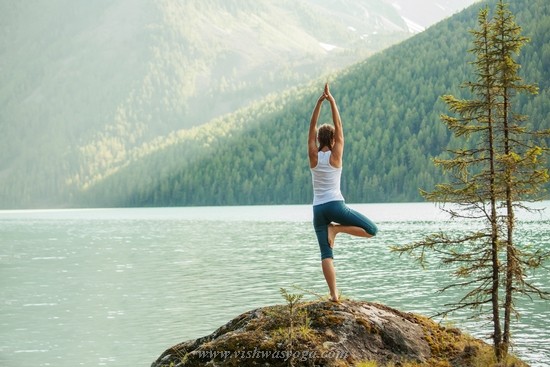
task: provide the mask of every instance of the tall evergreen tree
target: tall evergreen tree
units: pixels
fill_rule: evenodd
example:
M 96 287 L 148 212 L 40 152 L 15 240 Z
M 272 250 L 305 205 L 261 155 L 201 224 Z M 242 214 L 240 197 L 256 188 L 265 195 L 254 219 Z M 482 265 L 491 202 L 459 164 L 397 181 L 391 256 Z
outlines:
M 496 121 L 499 128 L 499 151 L 498 164 L 500 168 L 500 185 L 504 193 L 505 219 L 506 270 L 505 279 L 504 326 L 503 340 L 499 354 L 506 355 L 511 341 L 511 317 L 514 310 L 514 297 L 516 292 L 542 294 L 539 290 L 524 279 L 528 270 L 540 266 L 540 254 L 533 254 L 523 251 L 514 241 L 515 217 L 515 208 L 524 206 L 522 201 L 540 198 L 545 184 L 549 179 L 545 160 L 541 158 L 545 150 L 535 143 L 533 137 L 549 137 L 548 131 L 530 131 L 525 124 L 527 118 L 514 112 L 514 97 L 519 93 L 537 94 L 538 89 L 535 85 L 525 84 L 519 74 L 520 66 L 514 58 L 529 39 L 521 35 L 521 27 L 515 22 L 515 18 L 505 2 L 500 0 L 497 5 L 496 13 L 493 21 L 490 41 L 494 50 L 494 59 L 495 89 L 498 93 L 496 108 Z
M 435 160 L 435 164 L 443 168 L 450 178 L 450 183 L 439 184 L 432 192 L 421 192 L 428 200 L 452 205 L 442 207 L 454 218 L 481 219 L 483 224 L 479 229 L 463 234 L 436 233 L 418 242 L 397 248 L 401 252 L 420 252 L 419 259 L 423 263 L 425 250 L 431 249 L 442 255 L 442 263 L 456 266 L 455 274 L 460 280 L 445 288 L 466 287 L 470 289 L 460 300 L 449 305 L 444 314 L 464 308 L 470 307 L 479 314 L 483 314 L 485 305 L 490 305 L 493 330 L 492 337 L 496 359 L 500 361 L 505 360 L 510 345 L 511 333 L 511 316 L 514 311 L 514 296 L 518 293 L 535 293 L 542 297 L 549 295 L 526 280 L 526 272 L 540 266 L 550 255 L 541 251 L 529 252 L 513 241 L 515 220 L 514 207 L 525 207 L 523 201 L 539 199 L 549 178 L 544 159 L 548 150 L 536 144 L 537 138 L 549 137 L 548 131 L 530 131 L 525 123 L 527 118 L 514 112 L 514 97 L 519 93 L 536 93 L 536 86 L 524 84 L 518 73 L 519 65 L 513 58 L 527 41 L 504 2 L 500 0 L 494 18 L 490 21 L 488 8 L 481 9 L 478 18 L 478 29 L 473 31 L 473 48 L 469 51 L 477 57 L 473 63 L 476 79 L 465 83 L 472 95 L 471 99 L 458 99 L 453 96 L 442 97 L 456 117 L 442 114 L 442 120 L 456 137 L 464 139 L 465 148 L 447 150 L 449 158 Z M 504 292 L 504 301 L 499 297 Z M 504 321 L 500 315 L 504 310 Z

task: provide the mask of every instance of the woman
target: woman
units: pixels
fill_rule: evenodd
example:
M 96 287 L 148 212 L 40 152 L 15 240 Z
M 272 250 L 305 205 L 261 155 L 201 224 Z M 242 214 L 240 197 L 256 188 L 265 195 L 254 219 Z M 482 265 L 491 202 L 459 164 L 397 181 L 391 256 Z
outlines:
M 344 145 L 344 135 L 339 113 L 335 100 L 331 94 L 327 83 L 324 88 L 324 92 L 318 99 L 311 118 L 308 140 L 308 152 L 314 193 L 313 206 L 313 223 L 321 252 L 322 268 L 325 279 L 329 288 L 331 300 L 337 302 L 339 297 L 336 285 L 336 276 L 333 261 L 333 248 L 337 234 L 342 233 L 368 238 L 376 235 L 378 229 L 374 223 L 366 217 L 346 205 L 340 190 L 340 181 L 342 169 Z M 320 126 L 317 132 L 317 121 L 319 117 L 322 104 L 324 100 L 328 100 L 331 106 L 332 116 L 334 126 L 327 124 Z

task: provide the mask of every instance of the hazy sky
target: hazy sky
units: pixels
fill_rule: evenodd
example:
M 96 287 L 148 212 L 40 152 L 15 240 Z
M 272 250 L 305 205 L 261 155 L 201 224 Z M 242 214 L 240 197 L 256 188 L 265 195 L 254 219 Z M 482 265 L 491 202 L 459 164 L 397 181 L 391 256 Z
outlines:
M 401 16 L 425 28 L 463 9 L 480 0 L 383 0 L 396 8 L 399 12 Z

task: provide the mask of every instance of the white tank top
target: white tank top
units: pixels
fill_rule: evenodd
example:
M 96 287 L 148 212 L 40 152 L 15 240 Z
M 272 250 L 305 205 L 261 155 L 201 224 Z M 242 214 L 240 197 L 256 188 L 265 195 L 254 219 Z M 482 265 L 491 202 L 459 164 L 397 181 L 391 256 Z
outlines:
M 340 183 L 342 168 L 335 168 L 330 165 L 330 161 L 331 151 L 318 151 L 318 161 L 316 167 L 311 168 L 314 197 L 313 200 L 313 205 L 318 205 L 332 201 L 336 201 L 345 200 L 340 190 Z

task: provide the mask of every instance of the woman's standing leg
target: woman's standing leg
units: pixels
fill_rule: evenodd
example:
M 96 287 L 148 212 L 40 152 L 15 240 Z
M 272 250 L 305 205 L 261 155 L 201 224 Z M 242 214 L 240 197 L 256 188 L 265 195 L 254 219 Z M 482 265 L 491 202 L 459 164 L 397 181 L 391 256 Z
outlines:
M 333 253 L 328 240 L 329 239 L 329 235 L 328 231 L 330 222 L 325 216 L 323 210 L 323 205 L 315 207 L 314 205 L 314 210 L 313 222 L 321 253 L 321 262 L 323 274 L 329 289 L 331 300 L 338 301 L 338 292 L 336 284 L 336 274 L 333 262 Z
M 332 258 L 326 258 L 322 260 L 322 267 L 323 273 L 329 289 L 331 300 L 337 302 L 339 297 L 338 292 L 336 285 L 336 274 Z
M 321 251 L 321 262 L 323 274 L 329 289 L 331 300 L 338 301 L 338 292 L 336 284 L 336 274 L 333 262 L 333 255 L 332 251 L 331 246 L 328 240 L 328 231 L 329 225 L 327 224 L 321 227 L 317 226 L 316 229 L 316 233 Z

